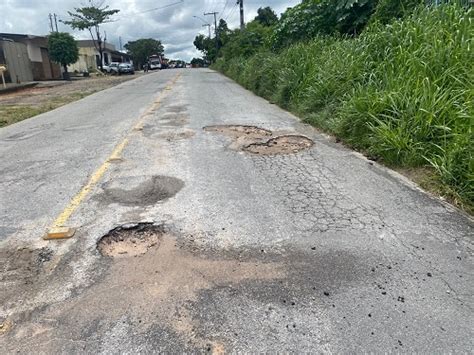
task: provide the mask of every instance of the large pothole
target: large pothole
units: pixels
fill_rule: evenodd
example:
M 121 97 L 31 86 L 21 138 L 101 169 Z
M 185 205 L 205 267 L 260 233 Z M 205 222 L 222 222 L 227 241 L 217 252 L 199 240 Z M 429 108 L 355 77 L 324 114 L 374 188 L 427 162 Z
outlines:
M 255 126 L 245 125 L 214 125 L 210 126 L 203 127 L 205 131 L 213 132 L 217 132 L 236 139 L 238 138 L 245 137 L 250 139 L 253 138 L 259 138 L 271 136 L 272 132 L 269 130 L 261 128 Z
M 136 184 L 139 177 L 135 177 L 124 178 L 112 181 L 103 185 L 103 189 L 104 193 L 99 196 L 100 200 L 106 203 L 117 203 L 129 206 L 145 206 L 152 205 L 160 201 L 163 201 L 172 197 L 178 193 L 184 186 L 184 182 L 178 178 L 158 175 L 159 176 L 154 176 L 144 181 L 139 182 L 135 187 L 128 189 L 125 187 Z
M 314 145 L 314 142 L 309 138 L 305 136 L 297 134 L 285 134 L 273 137 L 273 132 L 256 126 L 242 125 L 215 125 L 213 126 L 207 126 L 203 128 L 205 131 L 221 133 L 233 139 L 233 143 L 230 145 L 230 149 L 241 150 L 254 154 L 267 155 L 290 154 L 295 153 L 308 149 Z
M 255 154 L 268 155 L 283 154 L 287 154 L 296 153 L 303 150 L 308 149 L 314 145 L 314 142 L 306 136 L 298 135 L 283 135 L 276 137 L 272 138 L 265 142 L 252 143 L 243 147 L 243 150 Z
M 165 233 L 165 229 L 163 225 L 155 225 L 151 223 L 141 223 L 134 225 L 117 227 L 101 238 L 97 244 L 97 248 L 101 255 L 115 258 L 116 257 L 129 257 L 144 255 L 149 249 L 158 245 L 162 237 Z

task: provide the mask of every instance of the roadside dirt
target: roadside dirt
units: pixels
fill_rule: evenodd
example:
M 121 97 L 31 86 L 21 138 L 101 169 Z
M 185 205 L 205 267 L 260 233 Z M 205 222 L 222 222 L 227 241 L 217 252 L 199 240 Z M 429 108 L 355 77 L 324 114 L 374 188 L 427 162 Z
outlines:
M 8 125 L 34 116 L 49 111 L 97 92 L 136 78 L 142 74 L 131 75 L 94 77 L 75 80 L 67 83 L 61 81 L 40 83 L 37 87 L 30 88 L 16 92 L 5 94 L 0 94 L 0 127 Z

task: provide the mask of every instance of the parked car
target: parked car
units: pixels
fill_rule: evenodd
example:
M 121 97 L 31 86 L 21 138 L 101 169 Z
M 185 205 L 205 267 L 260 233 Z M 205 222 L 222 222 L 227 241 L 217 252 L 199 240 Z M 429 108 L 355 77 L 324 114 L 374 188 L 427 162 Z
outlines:
M 119 70 L 119 74 L 131 74 L 133 75 L 135 73 L 133 65 L 130 63 L 120 63 L 118 68 Z
M 110 74 L 119 74 L 119 67 L 120 63 L 118 62 L 112 62 L 108 65 L 104 65 L 103 67 L 103 71 Z

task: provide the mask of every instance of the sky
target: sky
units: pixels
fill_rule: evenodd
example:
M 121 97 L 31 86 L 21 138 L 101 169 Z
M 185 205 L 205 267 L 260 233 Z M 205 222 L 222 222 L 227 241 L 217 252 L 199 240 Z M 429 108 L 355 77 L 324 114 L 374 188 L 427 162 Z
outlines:
M 110 8 L 121 10 L 118 14 L 113 17 L 115 21 L 102 26 L 102 30 L 106 32 L 108 42 L 114 44 L 119 49 L 121 37 L 122 44 L 141 38 L 153 38 L 161 40 L 165 47 L 165 55 L 171 59 L 189 60 L 202 55 L 193 47 L 193 41 L 197 33 L 208 34 L 207 27 L 202 27 L 205 20 L 213 24 L 213 16 L 204 16 L 204 12 L 219 12 L 218 17 L 226 20 L 231 29 L 239 27 L 239 10 L 236 0 L 105 0 L 103 5 L 110 5 Z M 48 14 L 55 13 L 60 20 L 68 20 L 68 12 L 78 7 L 86 6 L 90 0 L 0 0 L 0 33 L 13 33 L 37 35 L 45 35 L 49 33 L 50 29 Z M 258 7 L 271 6 L 279 16 L 287 8 L 298 4 L 302 0 L 244 0 L 245 18 L 246 22 L 252 20 L 256 15 Z M 75 31 L 58 21 L 58 31 L 70 32 L 77 39 L 91 39 L 88 31 Z M 199 19 L 192 16 L 198 16 L 203 19 Z M 92 0 L 96 2 L 103 0 Z

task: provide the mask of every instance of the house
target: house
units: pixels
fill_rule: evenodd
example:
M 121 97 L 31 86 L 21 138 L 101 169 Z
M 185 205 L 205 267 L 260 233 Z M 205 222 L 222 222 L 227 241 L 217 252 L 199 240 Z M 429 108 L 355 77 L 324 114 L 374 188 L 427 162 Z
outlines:
M 94 44 L 94 41 L 90 40 L 79 40 L 77 42 L 79 49 L 79 58 L 77 62 L 69 66 L 68 69 L 71 72 L 89 72 L 94 70 L 98 70 L 100 62 L 100 55 L 98 50 Z M 112 44 L 105 42 L 103 53 L 103 66 L 108 65 L 112 62 L 131 62 L 131 56 L 116 50 L 116 47 Z
M 6 64 L 7 68 L 6 76 L 8 81 L 13 82 L 23 82 L 28 81 L 61 79 L 61 70 L 60 65 L 52 61 L 49 56 L 48 49 L 48 40 L 46 36 L 40 36 L 21 34 L 0 33 L 0 63 Z

